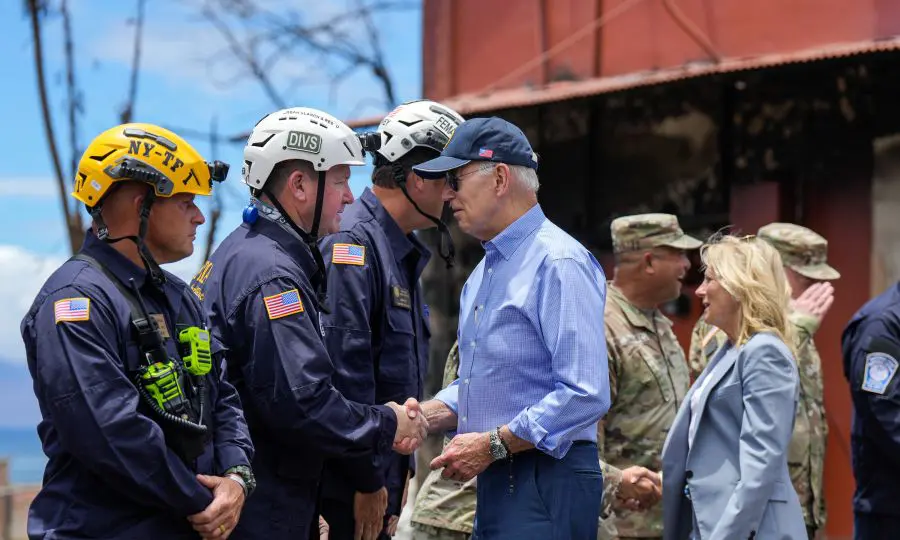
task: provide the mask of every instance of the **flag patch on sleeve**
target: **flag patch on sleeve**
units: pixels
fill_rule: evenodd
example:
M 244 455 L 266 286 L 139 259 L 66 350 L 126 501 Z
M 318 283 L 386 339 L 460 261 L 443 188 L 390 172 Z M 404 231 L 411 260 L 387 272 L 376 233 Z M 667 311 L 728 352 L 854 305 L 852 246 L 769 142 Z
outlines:
M 265 306 L 270 320 L 278 319 L 290 315 L 303 312 L 304 308 L 297 289 L 292 289 L 275 295 L 264 297 Z
M 83 297 L 62 299 L 55 302 L 54 307 L 55 323 L 65 322 L 88 321 L 90 314 L 90 299 Z
M 337 243 L 333 245 L 332 262 L 334 264 L 364 265 L 365 261 L 365 247 L 361 245 L 342 243 Z

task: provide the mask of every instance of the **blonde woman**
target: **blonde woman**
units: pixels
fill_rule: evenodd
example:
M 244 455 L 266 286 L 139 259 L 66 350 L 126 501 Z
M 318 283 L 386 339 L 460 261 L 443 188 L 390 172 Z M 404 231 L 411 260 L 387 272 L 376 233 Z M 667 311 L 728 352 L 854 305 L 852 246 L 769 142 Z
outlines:
M 664 540 L 725 540 L 752 539 L 805 540 L 807 534 L 799 501 L 788 474 L 786 453 L 791 437 L 799 385 L 798 373 L 790 347 L 791 339 L 787 315 L 790 292 L 779 254 L 766 242 L 751 236 L 743 239 L 727 236 L 700 248 L 706 277 L 696 293 L 704 302 L 706 321 L 720 328 L 729 337 L 692 386 L 678 412 L 663 449 Z

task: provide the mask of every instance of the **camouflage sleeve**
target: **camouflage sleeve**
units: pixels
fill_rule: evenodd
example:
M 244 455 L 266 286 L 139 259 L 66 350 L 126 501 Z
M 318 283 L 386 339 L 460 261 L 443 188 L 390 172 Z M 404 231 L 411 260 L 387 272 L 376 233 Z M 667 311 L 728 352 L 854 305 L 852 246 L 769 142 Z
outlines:
M 691 374 L 691 379 L 695 380 L 703 370 L 706 364 L 705 358 L 703 352 L 702 342 L 707 332 L 708 325 L 701 318 L 696 323 L 692 332 L 688 358 Z
M 613 501 L 615 500 L 616 494 L 621 483 L 623 474 L 621 470 L 601 459 L 600 460 L 601 471 L 603 476 L 603 495 L 604 507 L 611 506 Z
M 808 340 L 812 339 L 820 324 L 820 320 L 814 316 L 799 310 L 792 310 L 789 316 L 789 322 L 793 325 L 795 330 L 794 335 L 795 346 L 798 350 L 802 348 Z
M 459 361 L 458 346 L 458 342 L 455 342 L 451 348 L 451 349 L 446 360 L 442 383 L 442 387 L 445 388 L 456 379 L 458 378 Z
M 610 402 L 610 410 L 615 405 L 618 392 L 617 385 L 618 381 L 619 363 L 619 356 L 615 349 L 615 338 L 610 332 L 607 325 L 606 334 L 609 382 Z M 597 441 L 599 454 L 604 456 L 605 448 L 605 428 L 606 416 L 597 423 Z M 608 410 L 607 415 L 610 415 Z

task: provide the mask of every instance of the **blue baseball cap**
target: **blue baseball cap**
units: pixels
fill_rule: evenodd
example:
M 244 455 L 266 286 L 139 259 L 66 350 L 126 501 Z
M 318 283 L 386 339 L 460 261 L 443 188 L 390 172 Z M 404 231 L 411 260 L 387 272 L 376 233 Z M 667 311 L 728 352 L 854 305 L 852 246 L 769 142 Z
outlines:
M 440 156 L 413 167 L 413 171 L 421 177 L 427 179 L 441 178 L 449 171 L 462 167 L 474 161 L 496 162 L 522 166 L 537 169 L 538 165 L 537 157 L 524 133 L 515 125 L 497 117 L 468 119 L 458 126 Z

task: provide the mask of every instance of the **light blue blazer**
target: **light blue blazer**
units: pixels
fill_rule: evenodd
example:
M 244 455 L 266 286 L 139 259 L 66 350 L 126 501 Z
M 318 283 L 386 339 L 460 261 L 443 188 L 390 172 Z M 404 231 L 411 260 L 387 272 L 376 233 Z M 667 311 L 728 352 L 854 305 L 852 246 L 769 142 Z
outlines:
M 673 423 L 662 451 L 664 540 L 685 540 L 691 537 L 695 514 L 698 527 L 696 535 L 703 540 L 806 540 L 807 534 L 800 504 L 788 474 L 787 449 L 791 439 L 799 392 L 799 378 L 795 361 L 787 346 L 773 334 L 761 333 L 753 336 L 743 347 L 735 348 L 727 344 L 720 349 L 689 391 Z M 688 445 L 692 395 L 697 392 L 705 378 L 710 378 L 699 398 L 696 414 L 700 414 L 690 451 Z

